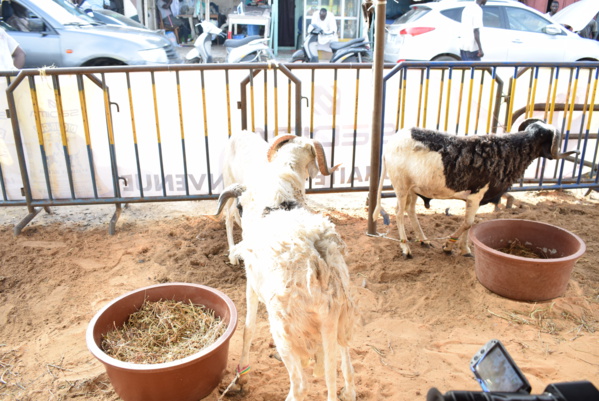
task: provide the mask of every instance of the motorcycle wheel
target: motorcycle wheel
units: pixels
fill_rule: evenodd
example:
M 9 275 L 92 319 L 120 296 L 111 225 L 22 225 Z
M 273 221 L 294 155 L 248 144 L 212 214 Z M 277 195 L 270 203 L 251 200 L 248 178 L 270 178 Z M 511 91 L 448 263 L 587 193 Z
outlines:
M 367 63 L 371 63 L 373 60 L 371 56 L 362 54 L 359 60 L 358 56 L 354 55 L 347 58 L 342 61 L 344 63 L 360 63 L 358 62 Z
M 251 53 L 249 54 L 248 54 L 241 59 L 240 58 L 239 63 L 244 63 L 259 62 L 260 60 L 257 53 Z
M 274 55 L 271 51 L 265 52 L 267 51 L 261 51 L 257 52 L 254 52 L 249 54 L 245 56 L 241 59 L 238 61 L 241 63 L 264 62 L 267 62 L 275 59 Z
M 266 62 L 273 60 L 275 60 L 275 57 L 273 52 L 269 49 L 268 50 L 268 51 L 263 52 L 260 56 L 261 61 Z
M 300 49 L 293 54 L 291 60 L 292 63 L 302 63 L 307 62 L 307 58 L 305 53 L 303 49 Z

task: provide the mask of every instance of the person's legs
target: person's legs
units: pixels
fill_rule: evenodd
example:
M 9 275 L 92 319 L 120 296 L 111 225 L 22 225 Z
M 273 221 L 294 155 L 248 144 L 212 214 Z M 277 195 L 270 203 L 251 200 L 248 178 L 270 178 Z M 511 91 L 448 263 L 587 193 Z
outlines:
M 478 55 L 478 51 L 468 51 L 460 50 L 460 54 L 462 61 L 481 61 L 481 59 Z

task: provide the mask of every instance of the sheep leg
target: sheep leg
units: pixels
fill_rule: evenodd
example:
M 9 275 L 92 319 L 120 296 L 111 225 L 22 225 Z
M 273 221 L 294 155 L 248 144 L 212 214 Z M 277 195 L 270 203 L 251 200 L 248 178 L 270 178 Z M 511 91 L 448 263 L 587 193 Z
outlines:
M 509 209 L 513 207 L 513 204 L 515 197 L 508 193 L 505 194 L 506 200 L 506 209 Z
M 259 301 L 256 292 L 251 287 L 249 282 L 246 289 L 246 300 L 247 306 L 246 319 L 244 327 L 242 351 L 238 368 L 240 371 L 250 366 L 250 353 L 251 343 L 255 333 L 256 325 L 256 321 Z M 246 373 L 239 378 L 237 383 L 239 387 L 237 390 L 241 390 L 248 381 Z
M 473 199 L 467 199 L 466 204 L 465 217 L 464 221 L 460 226 L 450 237 L 446 242 L 442 250 L 447 253 L 451 253 L 455 243 L 458 241 L 462 256 L 472 256 L 470 248 L 469 248 L 467 235 L 470 228 L 473 225 L 475 216 L 479 206 L 482 195 L 480 195 Z
M 303 401 L 307 393 L 307 382 L 304 378 L 300 360 L 290 354 L 286 354 L 285 356 L 281 355 L 289 374 L 290 380 L 290 390 L 286 398 L 286 401 Z M 280 349 L 279 352 L 281 354 Z
M 426 247 L 430 247 L 431 243 L 426 237 L 419 223 L 416 212 L 416 207 L 417 195 L 414 193 L 410 193 L 408 198 L 407 211 L 414 231 L 415 231 L 422 246 Z
M 315 354 L 315 365 L 314 363 L 313 373 L 314 377 L 322 377 L 324 374 L 324 352 L 322 346 L 320 346 Z
M 283 324 L 280 320 L 276 318 L 276 312 L 269 311 L 269 318 L 272 336 L 278 352 L 288 372 L 290 381 L 290 389 L 285 401 L 303 401 L 306 396 L 308 388 L 307 387 L 308 383 L 304 376 L 301 358 L 297 355 L 293 354 L 289 342 L 283 329 Z
M 508 209 L 512 208 L 513 206 L 514 198 L 511 194 L 507 193 L 506 193 L 501 197 L 507 199 L 506 200 L 506 204 L 505 208 Z M 494 211 L 495 212 L 499 212 L 500 210 L 499 205 L 501 202 L 501 198 L 500 198 L 497 204 L 495 204 Z
M 338 319 L 330 319 L 330 321 L 324 323 L 321 332 L 323 344 L 325 375 L 325 380 L 328 392 L 327 401 L 336 401 L 337 397 L 336 390 L 337 358 L 337 350 L 338 346 L 337 342 L 338 324 Z
M 229 249 L 229 260 L 230 264 L 234 265 L 238 265 L 239 261 L 237 257 L 231 254 L 231 250 L 235 244 L 233 236 L 234 224 L 235 219 L 241 227 L 239 220 L 237 209 L 235 205 L 235 199 L 229 199 L 225 209 L 226 211 L 225 222 L 227 238 Z
M 405 223 L 404 214 L 406 209 L 406 205 L 408 194 L 397 195 L 397 205 L 396 218 L 397 224 L 400 240 L 400 247 L 403 255 L 405 259 L 412 258 L 411 251 L 407 243 L 407 236 L 405 230 Z
M 354 380 L 354 370 L 351 361 L 350 356 L 349 347 L 341 347 L 341 366 L 342 372 L 344 379 L 344 387 L 341 392 L 340 397 L 342 401 L 356 401 L 356 396 Z

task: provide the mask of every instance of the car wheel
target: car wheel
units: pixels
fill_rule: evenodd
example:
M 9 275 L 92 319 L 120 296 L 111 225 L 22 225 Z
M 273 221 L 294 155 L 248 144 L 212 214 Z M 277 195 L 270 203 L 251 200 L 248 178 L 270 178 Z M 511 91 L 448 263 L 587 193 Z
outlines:
M 449 55 L 441 55 L 433 58 L 432 61 L 460 61 L 459 58 L 454 57 Z
M 86 64 L 86 66 L 96 66 L 94 67 L 107 66 L 125 65 L 127 64 L 118 60 L 110 59 L 104 58 L 106 59 L 100 59 L 94 60 Z

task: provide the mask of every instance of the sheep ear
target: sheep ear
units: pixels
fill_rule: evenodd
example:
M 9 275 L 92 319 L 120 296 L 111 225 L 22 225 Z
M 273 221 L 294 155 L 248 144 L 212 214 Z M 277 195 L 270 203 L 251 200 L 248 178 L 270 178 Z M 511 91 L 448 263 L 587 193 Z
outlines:
M 308 164 L 308 171 L 310 178 L 314 179 L 318 174 L 319 173 L 319 169 L 316 162 L 314 161 L 313 161 Z
M 518 132 L 522 132 L 526 130 L 527 127 L 534 123 L 539 122 L 545 122 L 544 120 L 536 118 L 530 118 L 523 121 L 518 128 Z
M 274 155 L 283 144 L 297 137 L 295 135 L 285 134 L 287 135 L 282 135 L 277 137 L 268 150 L 267 155 L 267 159 L 270 163 L 271 162 Z

